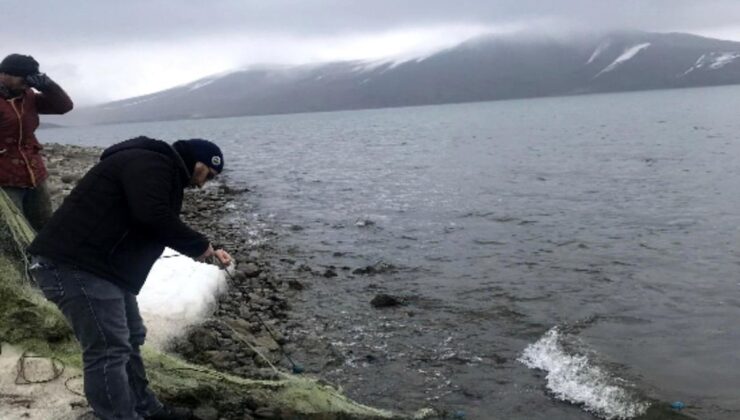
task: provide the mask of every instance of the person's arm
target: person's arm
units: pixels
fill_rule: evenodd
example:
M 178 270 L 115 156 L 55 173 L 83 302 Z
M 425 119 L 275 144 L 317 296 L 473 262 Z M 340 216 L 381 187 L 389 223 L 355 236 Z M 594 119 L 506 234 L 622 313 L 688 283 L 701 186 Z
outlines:
M 197 258 L 206 253 L 211 247 L 210 243 L 206 237 L 186 225 L 172 210 L 171 198 L 174 177 L 179 176 L 169 159 L 164 156 L 152 156 L 133 160 L 126 166 L 122 175 L 122 181 L 130 213 L 135 223 L 146 228 L 158 242 L 192 258 Z
M 73 102 L 67 93 L 54 81 L 44 74 L 38 74 L 26 78 L 28 85 L 40 92 L 35 97 L 37 111 L 41 114 L 64 114 L 73 109 Z

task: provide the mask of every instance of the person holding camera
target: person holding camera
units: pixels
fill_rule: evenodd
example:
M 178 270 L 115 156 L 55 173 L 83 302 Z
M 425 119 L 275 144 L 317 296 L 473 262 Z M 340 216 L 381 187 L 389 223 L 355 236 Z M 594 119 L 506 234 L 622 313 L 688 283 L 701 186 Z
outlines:
M 39 231 L 52 215 L 50 196 L 46 185 L 47 171 L 41 153 L 42 147 L 34 134 L 39 125 L 39 114 L 63 114 L 73 109 L 73 102 L 64 90 L 46 75 L 39 72 L 39 63 L 30 55 L 10 54 L 0 62 L 0 186 L 24 215 L 35 230 Z

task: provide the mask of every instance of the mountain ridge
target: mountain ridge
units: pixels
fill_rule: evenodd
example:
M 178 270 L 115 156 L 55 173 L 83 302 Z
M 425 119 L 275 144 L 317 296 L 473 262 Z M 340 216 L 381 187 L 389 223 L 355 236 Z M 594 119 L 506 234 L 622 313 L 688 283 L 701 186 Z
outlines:
M 599 36 L 586 36 L 561 39 L 543 36 L 506 36 L 484 35 L 432 54 L 404 60 L 345 61 L 294 66 L 259 66 L 212 75 L 163 91 L 77 110 L 57 122 L 88 124 L 226 117 L 362 109 L 600 93 L 740 84 L 740 43 L 681 33 L 657 33 L 621 31 Z

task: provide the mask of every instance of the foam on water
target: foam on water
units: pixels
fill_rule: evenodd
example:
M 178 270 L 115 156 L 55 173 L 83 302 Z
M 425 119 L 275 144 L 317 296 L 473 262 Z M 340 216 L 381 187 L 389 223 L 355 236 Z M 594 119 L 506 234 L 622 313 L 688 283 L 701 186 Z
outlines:
M 613 375 L 597 365 L 585 355 L 569 354 L 561 344 L 562 336 L 558 328 L 554 327 L 535 343 L 528 346 L 518 360 L 530 368 L 546 371 L 547 389 L 559 400 L 581 405 L 588 411 L 598 416 L 609 420 L 618 419 L 630 419 L 645 413 L 650 404 L 641 400 L 628 389 L 626 381 Z

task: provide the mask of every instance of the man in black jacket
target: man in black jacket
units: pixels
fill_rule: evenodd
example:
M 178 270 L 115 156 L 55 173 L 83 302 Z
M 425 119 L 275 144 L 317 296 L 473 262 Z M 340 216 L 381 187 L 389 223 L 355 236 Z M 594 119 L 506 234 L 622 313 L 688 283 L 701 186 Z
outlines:
M 85 394 L 96 415 L 102 419 L 173 419 L 186 418 L 161 404 L 150 390 L 139 350 L 145 339 L 146 330 L 140 315 L 136 298 L 151 268 L 166 246 L 198 260 L 214 256 L 224 265 L 230 264 L 231 258 L 225 250 L 214 250 L 209 241 L 179 219 L 185 187 L 192 186 L 200 187 L 222 171 L 224 162 L 220 149 L 210 141 L 198 139 L 177 141 L 172 145 L 143 136 L 114 145 L 103 152 L 100 162 L 82 178 L 29 247 L 32 258 L 31 272 L 47 298 L 59 307 L 72 326 L 83 351 Z

